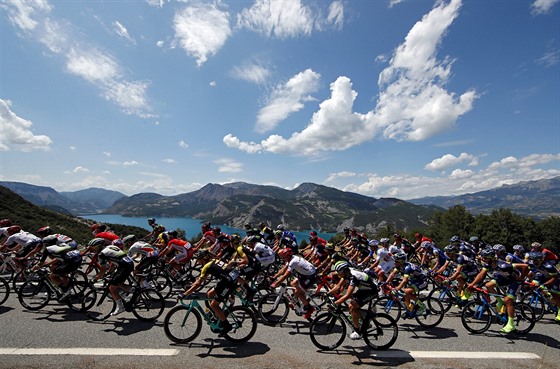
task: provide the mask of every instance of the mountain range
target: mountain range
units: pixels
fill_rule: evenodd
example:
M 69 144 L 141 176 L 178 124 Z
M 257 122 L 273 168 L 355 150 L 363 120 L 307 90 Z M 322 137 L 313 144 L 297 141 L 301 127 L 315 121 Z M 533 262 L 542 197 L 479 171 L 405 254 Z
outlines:
M 272 225 L 282 223 L 294 230 L 316 229 L 325 232 L 339 231 L 343 228 L 355 226 L 370 232 L 391 224 L 396 229 L 407 230 L 424 227 L 432 213 L 457 205 L 463 205 L 470 213 L 489 213 L 496 208 L 507 208 L 518 214 L 540 219 L 552 216 L 560 216 L 560 176 L 556 178 L 525 182 L 470 194 L 455 196 L 427 197 L 405 201 L 394 198 L 374 198 L 311 183 L 305 183 L 292 190 L 288 190 L 273 186 L 257 185 L 240 182 L 225 184 L 208 184 L 197 191 L 171 196 L 165 196 L 154 193 L 143 193 L 127 196 L 119 192 L 93 188 L 72 192 L 58 192 L 52 188 L 17 182 L 0 182 L 3 185 L 34 204 L 64 213 L 79 214 L 106 213 L 126 216 L 187 217 L 208 220 L 215 224 L 226 224 L 240 228 L 246 223 L 265 221 Z

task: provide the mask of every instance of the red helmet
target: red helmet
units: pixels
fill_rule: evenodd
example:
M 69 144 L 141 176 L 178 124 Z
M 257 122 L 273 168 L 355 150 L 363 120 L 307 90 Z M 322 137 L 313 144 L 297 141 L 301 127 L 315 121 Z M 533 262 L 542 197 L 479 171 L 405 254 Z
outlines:
M 48 226 L 47 226 L 40 228 L 37 232 L 37 234 L 43 237 L 44 237 L 51 234 L 52 232 L 51 228 Z
M 21 231 L 22 230 L 20 226 L 18 225 L 15 225 L 8 227 L 7 231 L 8 233 L 8 235 L 12 235 Z
M 12 225 L 12 223 L 10 219 L 3 219 L 1 220 L 0 221 L 0 227 L 8 227 Z
M 286 247 L 278 252 L 278 254 L 281 258 L 286 259 L 291 258 L 293 254 L 292 250 L 290 248 Z
M 102 225 L 98 223 L 96 223 L 90 226 L 90 230 L 94 231 L 100 227 Z

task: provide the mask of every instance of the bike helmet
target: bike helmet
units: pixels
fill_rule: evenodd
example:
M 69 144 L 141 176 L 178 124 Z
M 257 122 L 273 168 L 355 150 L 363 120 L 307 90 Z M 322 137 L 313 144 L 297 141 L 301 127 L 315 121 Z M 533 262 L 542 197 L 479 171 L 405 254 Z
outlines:
M 292 257 L 293 253 L 291 249 L 286 247 L 278 252 L 278 256 L 284 259 L 287 259 Z
M 517 244 L 513 246 L 513 251 L 522 253 L 526 251 L 525 250 L 523 246 L 518 244 Z
M 249 236 L 246 241 L 248 243 L 252 243 L 256 242 L 255 243 L 259 241 L 259 237 L 255 235 L 251 235 L 253 236 Z
M 484 249 L 480 252 L 480 256 L 483 258 L 487 258 L 494 259 L 496 256 L 495 251 L 491 248 L 488 248 Z
M 537 242 L 534 242 L 531 244 L 531 248 L 534 249 L 538 249 L 542 248 L 542 244 Z
M 423 249 L 431 248 L 435 245 L 432 242 L 428 241 L 424 241 L 422 242 L 420 247 Z
M 196 259 L 207 259 L 211 258 L 212 255 L 211 254 L 208 250 L 204 249 L 203 249 L 195 252 L 193 256 Z
M 449 240 L 449 242 L 454 243 L 460 242 L 460 241 L 459 237 L 455 235 L 456 236 L 452 236 Z
M 167 234 L 169 238 L 170 239 L 174 239 L 178 238 L 178 232 L 175 230 L 171 230 L 167 232 Z
M 201 226 L 201 229 L 203 233 L 211 229 L 212 227 L 211 228 L 211 223 L 209 222 L 205 223 Z
M 459 250 L 457 246 L 452 244 L 449 245 L 448 245 L 444 248 L 444 252 L 447 253 L 453 254 L 458 252 Z
M 1 220 L 0 221 L 0 227 L 8 227 L 12 225 L 12 223 L 10 219 L 3 219 Z
M 374 239 L 372 241 L 371 239 L 368 243 L 369 246 L 372 247 L 377 247 L 379 245 L 379 241 Z
M 122 240 L 125 245 L 130 245 L 136 242 L 137 239 L 135 235 L 126 235 Z
M 156 220 L 155 218 L 148 218 L 147 220 L 148 224 L 152 225 L 153 224 L 157 221 Z
M 283 233 L 283 231 L 279 230 L 275 230 L 274 232 L 274 236 L 277 237 L 281 237 Z
M 277 227 L 278 230 L 284 231 L 285 228 L 283 224 L 279 224 Z
M 112 241 L 112 245 L 116 246 L 120 249 L 122 250 L 124 246 L 124 244 L 122 240 L 123 239 L 116 239 Z
M 41 228 L 37 231 L 38 236 L 44 237 L 51 234 L 52 232 L 51 228 L 49 226 L 46 226 Z
M 334 251 L 334 249 L 335 249 L 333 244 L 331 243 L 327 243 L 325 247 L 325 250 L 330 251 Z
M 477 236 L 473 236 L 469 238 L 469 242 L 474 242 L 479 241 L 479 238 Z
M 528 253 L 528 259 L 534 261 L 542 261 L 543 259 L 543 253 L 541 252 L 536 251 L 532 251 Z
M 382 238 L 379 240 L 379 244 L 388 245 L 390 242 L 389 238 Z
M 406 255 L 406 254 L 401 252 L 393 255 L 393 259 L 397 262 L 398 261 L 406 261 L 407 256 Z
M 231 235 L 230 240 L 231 238 L 231 242 L 235 243 L 239 243 L 241 240 L 241 238 L 239 234 L 235 233 L 236 234 Z
M 500 244 L 495 244 L 492 248 L 495 252 L 496 253 L 502 253 L 506 252 L 506 247 L 504 245 Z
M 9 227 L 8 227 L 7 231 L 8 235 L 13 235 L 13 234 L 21 232 L 22 229 L 21 228 L 19 225 L 13 225 Z
M 215 233 L 216 233 L 220 234 L 221 232 L 221 228 L 219 227 L 215 227 L 211 230 Z
M 105 239 L 101 238 L 95 238 L 91 240 L 90 240 L 88 244 L 88 247 L 103 247 L 107 244 L 106 243 Z
M 343 229 L 344 234 L 345 233 L 349 233 L 350 232 L 350 228 L 346 227 Z
M 219 236 L 218 235 L 217 239 L 219 242 L 224 243 L 230 243 L 231 241 L 229 237 L 227 235 L 223 234 Z
M 335 263 L 334 268 L 335 271 L 341 273 L 344 271 L 349 269 L 350 265 L 348 262 L 344 261 L 339 261 Z

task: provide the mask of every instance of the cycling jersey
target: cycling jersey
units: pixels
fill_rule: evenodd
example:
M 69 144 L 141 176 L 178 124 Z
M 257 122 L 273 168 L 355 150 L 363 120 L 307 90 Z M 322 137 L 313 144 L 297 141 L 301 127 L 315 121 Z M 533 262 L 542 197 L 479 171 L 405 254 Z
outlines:
M 387 273 L 392 269 L 395 267 L 395 263 L 391 253 L 385 248 L 384 247 L 380 247 L 377 251 L 377 260 L 379 260 L 379 264 L 378 265 L 383 271 L 383 272 Z
M 456 264 L 461 266 L 461 274 L 463 274 L 466 278 L 467 276 L 467 280 L 471 280 L 474 279 L 479 272 L 479 269 L 474 259 L 470 258 L 465 255 L 459 254 L 456 261 Z
M 166 249 L 170 249 L 175 250 L 176 254 L 171 261 L 175 262 L 179 262 L 189 260 L 193 255 L 195 251 L 191 244 L 187 241 L 179 239 L 173 239 L 168 242 Z
M 157 249 L 156 249 L 150 244 L 146 242 L 142 241 L 137 241 L 129 248 L 128 255 L 129 257 L 133 257 L 137 255 L 141 255 L 143 257 L 150 257 L 157 256 L 159 253 Z
M 78 245 L 76 241 L 74 241 L 71 237 L 61 234 L 52 234 L 54 235 L 49 235 L 43 238 L 42 240 L 43 244 L 54 244 L 59 245 L 64 243 L 65 244 L 69 245 L 75 249 L 76 249 Z
M 287 271 L 294 273 L 297 276 L 310 276 L 315 274 L 316 270 L 312 263 L 299 256 L 294 255 L 288 263 Z
M 117 235 L 115 233 L 106 231 L 107 232 L 100 232 L 95 235 L 96 238 L 101 238 L 105 239 L 107 245 L 111 244 L 114 241 L 118 239 L 120 239 L 121 238 Z
M 111 285 L 118 285 L 124 283 L 133 270 L 134 266 L 133 260 L 122 250 L 118 247 L 113 245 L 109 245 L 104 248 L 99 254 L 99 260 L 100 264 L 104 266 L 108 263 L 112 264 L 117 266 L 117 269 L 113 275 L 109 283 Z

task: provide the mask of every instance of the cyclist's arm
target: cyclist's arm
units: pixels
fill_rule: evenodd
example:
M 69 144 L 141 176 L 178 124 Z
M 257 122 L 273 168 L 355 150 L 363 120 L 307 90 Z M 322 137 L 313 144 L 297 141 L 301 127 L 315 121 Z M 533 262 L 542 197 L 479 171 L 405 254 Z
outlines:
M 336 301 L 335 300 L 335 305 L 340 305 L 346 301 L 347 300 L 351 298 L 354 290 L 354 286 L 352 285 L 350 285 L 347 290 L 345 294 L 342 296 Z M 341 280 L 344 281 L 344 279 Z
M 468 285 L 470 289 L 471 288 L 476 285 L 482 282 L 486 276 L 487 274 L 487 269 L 485 268 L 483 268 L 477 275 L 473 281 Z

